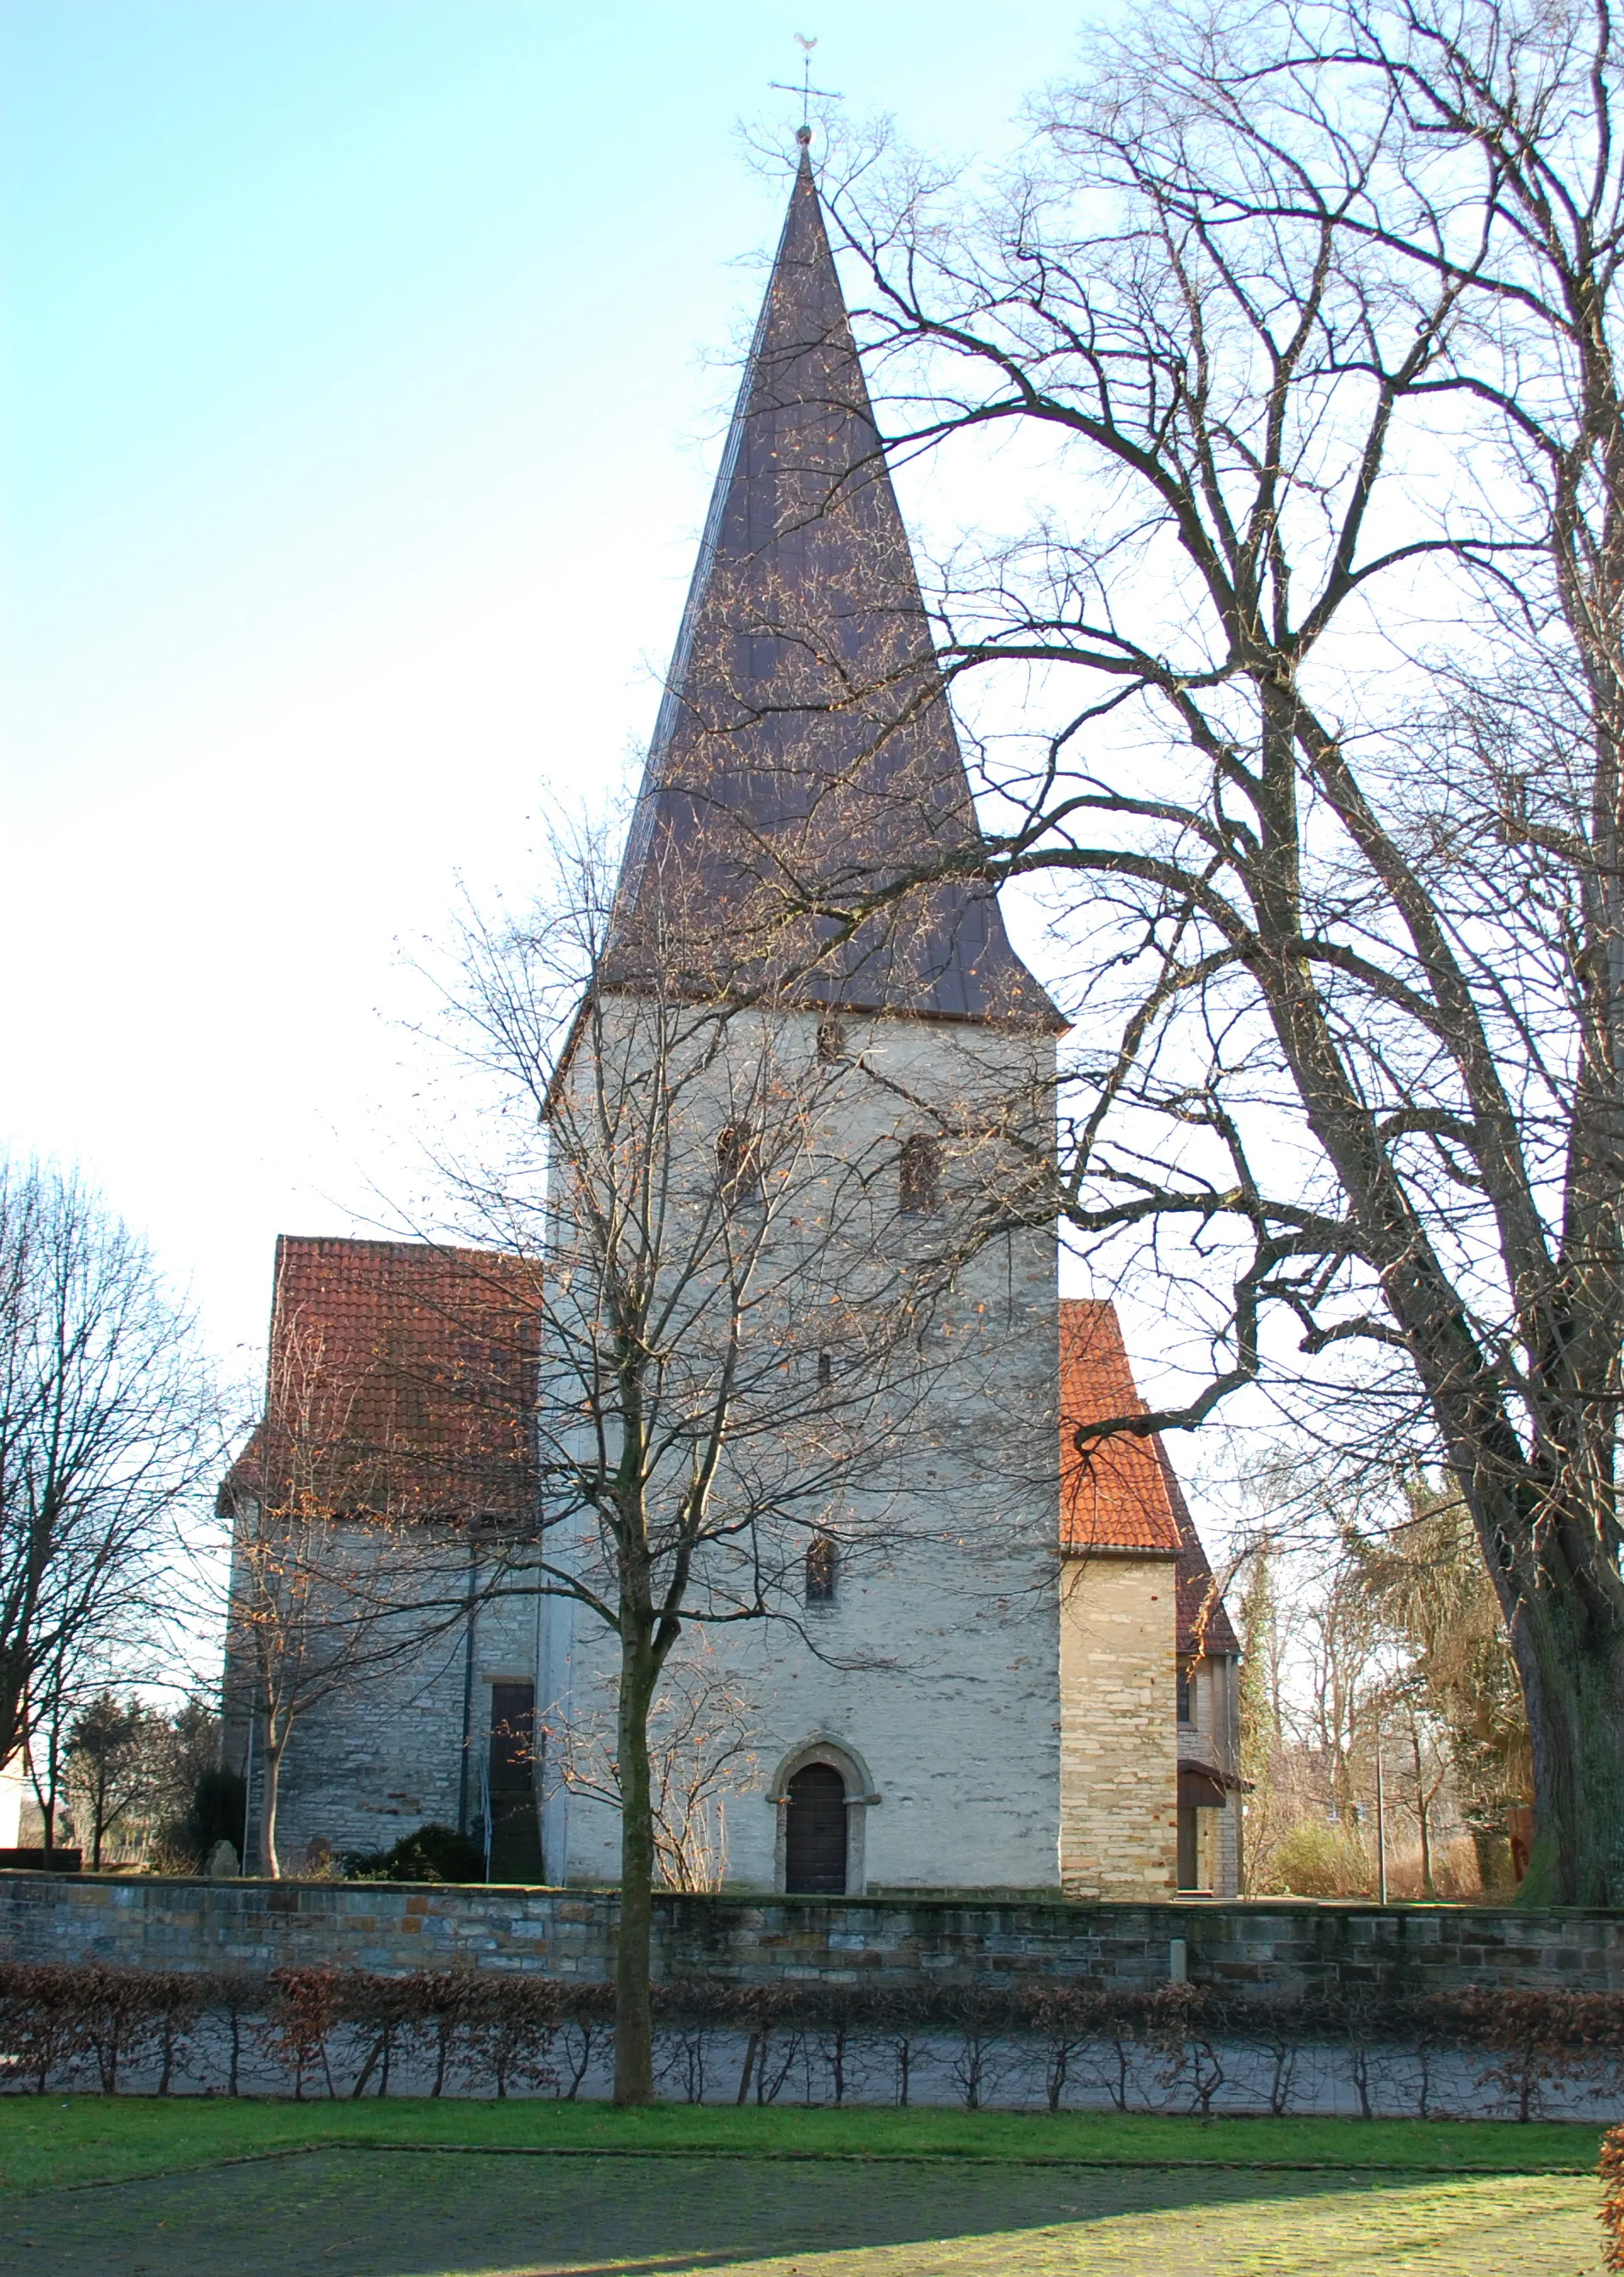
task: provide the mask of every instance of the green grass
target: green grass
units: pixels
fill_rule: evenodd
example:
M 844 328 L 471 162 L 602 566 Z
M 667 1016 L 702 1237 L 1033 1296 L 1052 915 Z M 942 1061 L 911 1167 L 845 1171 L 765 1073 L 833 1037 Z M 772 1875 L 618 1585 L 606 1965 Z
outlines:
M 1256 2170 L 1247 2167 L 1033 2164 L 975 2159 L 661 2155 L 530 2156 L 331 2146 L 179 2174 L 0 2198 L 0 2267 L 40 2277 L 1167 2277 L 1171 2271 L 1235 2277 L 1601 2277 L 1597 2182 L 1584 2175 Z
M 1048 2164 L 1178 2166 L 1522 2175 L 1593 2174 L 1601 2129 L 1575 2123 L 1355 2121 L 1308 2118 L 1197 2120 L 1104 2113 L 1044 2115 L 927 2110 L 698 2107 L 670 2104 L 627 2113 L 591 2103 L 402 2099 L 303 2104 L 262 2099 L 74 2097 L 0 2097 L 0 2190 L 13 2194 L 199 2170 L 232 2160 L 330 2145 L 705 2155 L 750 2158 L 945 2158 Z

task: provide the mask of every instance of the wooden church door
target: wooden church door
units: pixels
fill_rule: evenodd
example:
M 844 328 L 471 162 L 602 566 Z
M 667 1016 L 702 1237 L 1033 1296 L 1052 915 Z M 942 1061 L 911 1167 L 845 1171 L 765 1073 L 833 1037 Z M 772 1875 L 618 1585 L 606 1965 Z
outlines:
M 826 1764 L 814 1763 L 796 1773 L 788 1783 L 785 1860 L 785 1889 L 788 1893 L 844 1894 L 846 1888 L 846 1814 L 844 1780 L 837 1771 Z

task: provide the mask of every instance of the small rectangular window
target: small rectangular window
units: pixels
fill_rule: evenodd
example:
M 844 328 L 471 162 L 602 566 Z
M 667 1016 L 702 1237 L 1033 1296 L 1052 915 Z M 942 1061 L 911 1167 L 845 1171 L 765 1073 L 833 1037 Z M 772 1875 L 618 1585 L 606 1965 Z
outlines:
M 904 1140 L 899 1155 L 899 1207 L 905 1215 L 925 1215 L 937 1207 L 939 1182 L 939 1145 L 934 1137 L 916 1133 Z
M 844 1060 L 846 1053 L 846 1032 L 842 1024 L 837 1018 L 830 1017 L 820 1022 L 816 1032 L 816 1055 L 819 1061 L 827 1063 L 835 1063 Z
M 1188 1667 L 1181 1666 L 1178 1670 L 1176 1682 L 1176 1710 L 1178 1723 L 1188 1725 L 1193 1723 L 1192 1687 L 1190 1672 Z
M 825 1534 L 817 1534 L 809 1544 L 806 1555 L 805 1579 L 805 1595 L 808 1605 L 831 1603 L 835 1599 L 837 1574 L 837 1549 L 833 1539 Z

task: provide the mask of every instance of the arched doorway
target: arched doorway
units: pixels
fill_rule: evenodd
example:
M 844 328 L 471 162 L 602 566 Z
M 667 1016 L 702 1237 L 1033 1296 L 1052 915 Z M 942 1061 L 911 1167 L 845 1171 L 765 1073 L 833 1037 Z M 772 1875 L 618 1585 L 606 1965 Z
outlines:
M 789 1780 L 786 1792 L 785 1863 L 785 1892 L 809 1894 L 845 1894 L 847 1885 L 847 1841 L 846 1783 L 839 1771 L 826 1763 L 806 1764 Z

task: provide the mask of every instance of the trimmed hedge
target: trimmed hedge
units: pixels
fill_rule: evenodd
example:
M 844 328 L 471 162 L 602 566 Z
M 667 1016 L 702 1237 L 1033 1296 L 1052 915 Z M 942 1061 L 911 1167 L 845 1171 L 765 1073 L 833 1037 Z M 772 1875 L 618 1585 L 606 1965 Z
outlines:
M 1624 1993 L 1470 1992 L 1408 1999 L 1338 1990 L 1286 2004 L 1189 1984 L 1141 1990 L 1089 1979 L 894 1990 L 816 1984 L 731 1986 L 676 1980 L 655 1986 L 658 2073 L 664 2093 L 686 2100 L 907 2103 L 927 2066 L 970 2111 L 998 2101 L 1013 2072 L 1056 2113 L 1083 2092 L 1119 2110 L 1233 2108 L 1236 2068 L 1245 2065 L 1249 2108 L 1278 2115 L 1316 2104 L 1331 2063 L 1366 2117 L 1400 2106 L 1408 2116 L 1438 2116 L 1441 2060 L 1470 2076 L 1476 2098 L 1524 2122 L 1541 2114 L 1552 2088 L 1616 2095 L 1624 2078 Z M 250 1973 L 170 1974 L 111 1967 L 0 1964 L 0 2076 L 16 2093 L 86 2084 L 110 2096 L 136 2074 L 167 2095 L 181 2079 L 205 2091 L 240 2094 L 246 2065 L 301 2098 L 385 2095 L 404 2069 L 440 2094 L 577 2096 L 612 2045 L 612 1988 L 607 1984 L 467 1969 L 392 1976 L 311 1967 Z M 1614 2197 L 1624 2222 L 1624 2129 L 1619 2130 Z

